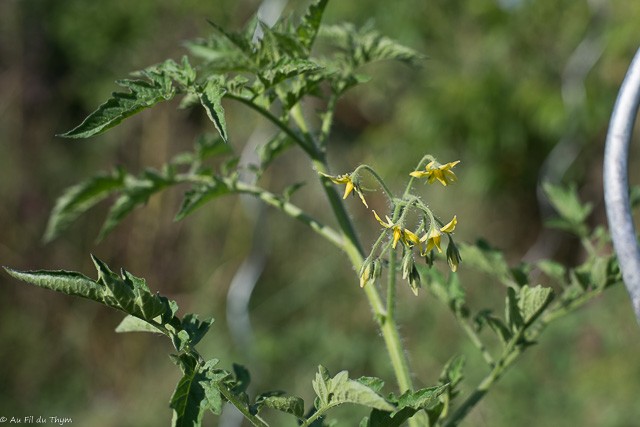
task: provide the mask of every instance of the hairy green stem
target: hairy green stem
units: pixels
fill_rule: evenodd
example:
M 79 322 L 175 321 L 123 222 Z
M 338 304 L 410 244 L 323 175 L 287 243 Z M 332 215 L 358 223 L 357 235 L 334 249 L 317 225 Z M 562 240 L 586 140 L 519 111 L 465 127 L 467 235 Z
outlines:
M 400 391 L 404 392 L 413 388 L 408 361 L 405 355 L 395 320 L 389 317 L 384 304 L 376 287 L 371 283 L 363 287 L 364 291 L 381 331 Z M 323 189 L 339 225 L 342 235 L 342 241 L 341 248 L 348 256 L 355 270 L 359 271 L 364 260 L 364 252 L 349 217 L 342 199 L 336 191 L 330 179 L 320 175 L 320 179 Z M 315 170 L 321 174 L 330 175 L 324 153 L 308 138 L 309 134 L 305 133 L 306 138 L 302 138 L 290 127 L 269 111 L 244 98 L 230 94 L 226 95 L 246 105 L 262 115 L 295 141 L 309 156 Z M 332 101 L 322 124 L 320 144 L 324 144 L 329 133 L 336 100 Z M 418 427 L 417 421 L 410 420 L 410 426 Z M 295 116 L 294 120 L 303 120 L 301 116 Z M 271 198 L 267 198 L 266 202 L 270 202 Z M 323 237 L 329 237 L 322 232 Z M 275 206 L 280 206 L 278 201 Z
M 387 309 L 387 315 L 389 319 L 393 319 L 395 321 L 396 292 L 396 284 L 397 274 L 396 270 L 397 266 L 397 258 L 395 249 L 389 246 L 389 265 L 388 270 L 387 293 L 387 298 L 386 303 Z
M 229 390 L 224 386 L 217 388 L 223 396 L 234 406 L 242 413 L 245 418 L 251 422 L 254 426 L 261 427 L 269 427 L 269 425 L 259 417 L 250 413 L 248 408 L 246 404 L 239 399 L 234 393 Z
M 271 122 L 291 138 L 312 158 L 317 155 L 317 149 L 308 140 L 301 137 L 291 128 L 268 110 L 252 102 L 252 101 L 236 95 L 231 94 L 227 94 L 226 97 L 233 99 L 246 105 L 253 109 Z
M 254 185 L 238 182 L 225 178 L 223 180 L 226 185 L 239 193 L 248 194 L 256 197 L 262 201 L 310 227 L 314 231 L 339 248 L 343 250 L 343 239 L 341 235 L 331 227 L 320 222 L 308 214 L 299 207 L 286 200 L 280 196 Z M 203 184 L 214 184 L 213 178 L 207 176 L 186 174 L 176 176 L 177 182 L 195 182 Z
M 402 392 L 413 389 L 408 362 L 404 352 L 395 320 L 389 316 L 377 289 L 374 284 L 370 283 L 364 286 L 364 290 L 376 320 L 380 328 L 400 391 Z M 359 271 L 364 259 L 363 251 L 342 200 L 329 179 L 320 175 L 324 190 L 344 236 L 344 250 L 348 256 L 355 270 Z M 315 171 L 329 175 L 329 171 L 323 158 L 314 158 L 313 163 Z

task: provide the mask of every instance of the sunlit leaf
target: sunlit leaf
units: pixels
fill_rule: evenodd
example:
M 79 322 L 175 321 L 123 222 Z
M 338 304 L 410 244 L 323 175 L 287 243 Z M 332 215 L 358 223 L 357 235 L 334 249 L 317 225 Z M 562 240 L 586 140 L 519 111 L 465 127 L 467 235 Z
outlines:
M 330 378 L 325 368 L 320 367 L 315 379 L 313 382 L 313 387 L 318 397 L 321 407 L 331 407 L 346 403 L 356 404 L 386 411 L 392 411 L 396 409 L 374 390 L 362 383 L 348 378 L 348 371 L 343 371 Z
M 518 307 L 520 310 L 522 319 L 526 325 L 531 324 L 551 301 L 553 296 L 553 292 L 551 288 L 545 288 L 540 285 L 533 287 L 525 286 L 520 289 L 518 296 Z

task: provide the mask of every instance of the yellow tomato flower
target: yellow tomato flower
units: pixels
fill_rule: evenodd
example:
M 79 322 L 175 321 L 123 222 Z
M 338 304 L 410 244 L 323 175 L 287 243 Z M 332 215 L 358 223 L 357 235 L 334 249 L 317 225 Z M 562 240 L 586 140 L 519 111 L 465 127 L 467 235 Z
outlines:
M 396 248 L 398 241 L 402 241 L 406 246 L 412 246 L 420 243 L 420 238 L 416 234 L 393 223 L 389 217 L 385 215 L 386 222 L 383 221 L 373 209 L 374 215 L 380 224 L 384 227 L 388 229 L 392 229 L 393 233 L 393 239 L 392 248 Z
M 325 174 L 320 172 L 320 174 L 330 179 L 333 183 L 338 184 L 345 184 L 345 189 L 343 199 L 345 199 L 355 190 L 363 204 L 368 208 L 368 205 L 366 201 L 363 193 L 360 187 L 352 178 L 350 174 L 346 174 L 337 176 L 337 177 Z
M 441 228 L 434 227 L 432 226 L 428 234 L 426 234 L 420 239 L 421 243 L 426 241 L 426 249 L 425 254 L 432 250 L 435 247 L 438 251 L 438 252 L 442 253 L 441 244 L 441 239 L 442 233 L 450 233 L 454 231 L 457 224 L 457 216 L 454 216 L 452 220 Z
M 424 171 L 414 171 L 409 174 L 413 177 L 418 178 L 427 177 L 427 181 L 430 185 L 437 180 L 443 185 L 446 186 L 451 182 L 455 182 L 457 179 L 455 173 L 450 170 L 460 162 L 459 160 L 442 165 L 434 160 L 427 164 Z

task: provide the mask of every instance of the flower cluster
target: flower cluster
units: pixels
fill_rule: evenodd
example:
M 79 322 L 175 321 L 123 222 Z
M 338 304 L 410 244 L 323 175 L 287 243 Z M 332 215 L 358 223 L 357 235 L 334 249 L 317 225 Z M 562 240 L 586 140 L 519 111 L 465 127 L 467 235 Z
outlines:
M 369 208 L 359 178 L 360 170 L 366 170 L 373 175 L 387 195 L 394 209 L 393 219 L 387 215 L 382 219 L 375 210 L 372 210 L 374 217 L 385 230 L 374 245 L 371 253 L 360 268 L 360 287 L 373 282 L 380 276 L 384 258 L 383 254 L 388 250 L 396 250 L 400 243 L 402 250 L 402 260 L 400 266 L 403 279 L 407 280 L 413 292 L 417 294 L 420 278 L 414 262 L 414 250 L 431 265 L 435 250 L 443 254 L 442 243 L 443 234 L 449 239 L 445 254 L 450 269 L 455 273 L 461 260 L 460 254 L 453 240 L 452 234 L 457 226 L 457 215 L 445 224 L 435 219 L 434 214 L 419 198 L 409 195 L 410 183 L 403 199 L 395 199 L 379 176 L 368 166 L 364 165 L 359 167 L 351 173 L 335 176 L 320 173 L 336 184 L 345 185 L 343 199 L 354 193 L 358 195 L 364 206 Z M 426 178 L 427 183 L 440 182 L 444 187 L 456 181 L 457 177 L 452 170 L 460 161 L 456 161 L 442 164 L 429 155 L 422 160 L 428 162 L 423 170 L 417 170 L 410 173 L 413 178 Z M 413 230 L 405 227 L 406 217 L 411 208 L 415 208 L 422 213 L 423 219 L 419 226 Z M 391 233 L 391 239 L 384 243 L 384 236 Z
M 437 180 L 444 186 L 457 180 L 456 174 L 450 170 L 461 161 L 456 161 L 444 164 L 441 164 L 434 160 L 433 160 L 426 165 L 424 171 L 420 170 L 411 172 L 410 175 L 415 178 L 421 178 L 426 177 L 429 184 L 431 184 Z

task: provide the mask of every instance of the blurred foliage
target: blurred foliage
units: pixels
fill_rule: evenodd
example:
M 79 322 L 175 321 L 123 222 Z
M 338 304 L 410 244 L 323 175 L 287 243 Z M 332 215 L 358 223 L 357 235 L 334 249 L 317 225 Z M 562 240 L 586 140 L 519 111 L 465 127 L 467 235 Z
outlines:
M 135 214 L 98 245 L 93 241 L 104 218 L 99 212 L 78 222 L 64 238 L 38 246 L 55 199 L 63 189 L 87 176 L 89 171 L 123 164 L 135 169 L 159 165 L 189 146 L 208 120 L 202 114 L 173 113 L 175 104 L 147 112 L 94 143 L 61 141 L 52 135 L 70 128 L 115 90 L 114 79 L 168 57 L 179 58 L 178 42 L 209 31 L 205 18 L 239 29 L 260 5 L 258 1 L 102 2 L 40 0 L 26 1 L 0 1 L 0 183 L 0 263 L 18 268 L 62 268 L 92 271 L 86 256 L 89 251 L 140 276 L 189 310 L 218 318 L 200 349 L 251 366 L 257 390 L 264 384 L 306 394 L 318 363 L 335 372 L 348 366 L 354 377 L 374 371 L 391 378 L 382 346 L 347 265 L 306 230 L 273 212 L 262 212 L 260 238 L 268 249 L 268 262 L 250 303 L 254 334 L 248 343 L 234 341 L 224 320 L 229 283 L 249 251 L 255 208 L 241 199 L 226 199 L 176 225 L 172 224 L 180 193 L 166 193 L 149 201 L 142 216 Z M 620 81 L 639 42 L 640 3 L 625 1 L 482 0 L 474 2 L 408 0 L 389 8 L 389 2 L 331 2 L 325 22 L 374 20 L 380 31 L 429 56 L 423 68 L 417 71 L 394 64 L 375 68 L 371 82 L 354 91 L 339 106 L 333 144 L 340 144 L 334 159 L 337 173 L 365 161 L 387 176 L 405 174 L 425 151 L 462 161 L 459 184 L 451 189 L 461 223 L 457 236 L 464 241 L 481 237 L 506 250 L 510 260 L 547 256 L 575 265 L 583 256 L 574 240 L 555 231 L 552 237 L 539 231 L 545 205 L 539 209 L 536 188 L 540 172 L 552 181 L 578 180 L 583 197 L 594 204 L 591 222 L 604 223 L 600 171 L 604 133 Z M 94 305 L 22 286 L 0 275 L 0 365 L 0 414 L 69 416 L 80 426 L 156 426 L 168 420 L 167 400 L 178 375 L 168 360 L 155 354 L 154 349 L 166 351 L 169 345 L 151 336 L 115 336 L 119 316 Z M 623 289 L 618 287 L 592 306 L 557 324 L 470 416 L 468 425 L 553 425 L 632 426 L 640 415 L 636 397 L 640 394 L 638 355 L 638 330 Z M 433 383 L 452 350 L 467 351 L 448 312 L 408 293 L 401 297 L 400 325 L 418 377 Z M 227 108 L 229 131 L 240 141 L 264 129 L 264 123 L 242 107 L 229 104 Z M 287 173 L 311 180 L 293 151 L 278 161 L 280 171 L 266 177 L 277 185 Z M 378 229 L 355 200 L 351 207 L 355 222 L 364 229 Z M 481 360 L 469 359 L 468 377 L 481 379 Z M 276 372 L 287 372 L 288 384 L 278 384 Z M 477 295 L 494 292 L 480 280 Z M 289 4 L 288 11 L 301 10 L 302 1 Z M 309 305 L 322 315 L 307 315 Z M 313 206 L 313 192 L 303 201 Z

